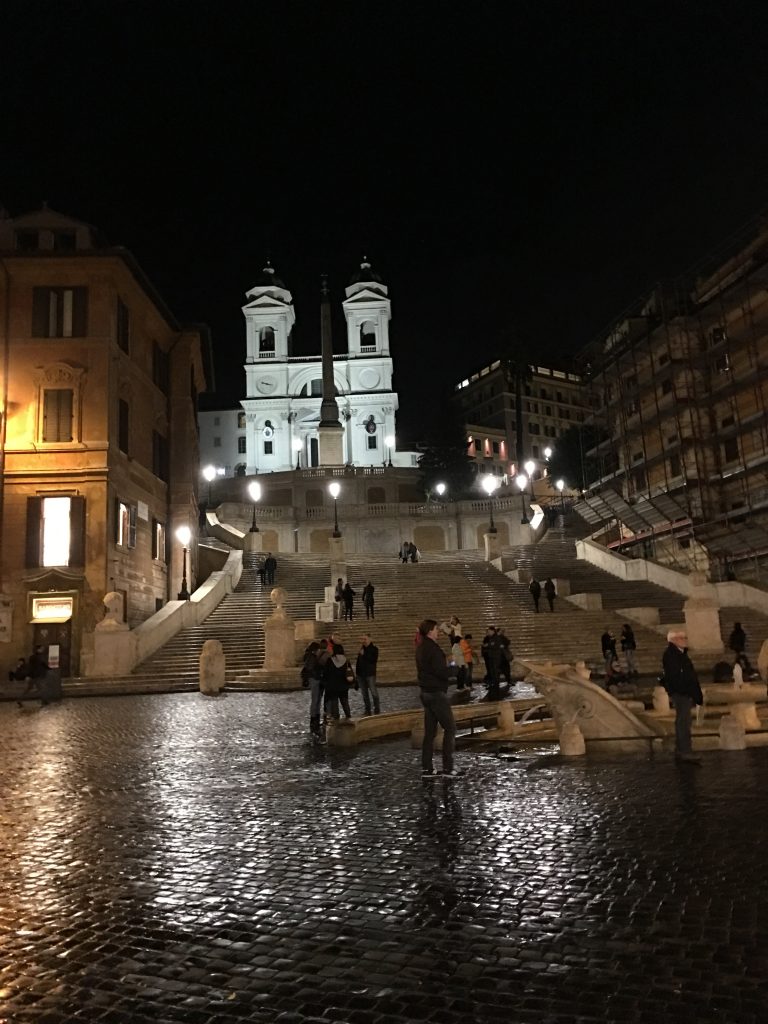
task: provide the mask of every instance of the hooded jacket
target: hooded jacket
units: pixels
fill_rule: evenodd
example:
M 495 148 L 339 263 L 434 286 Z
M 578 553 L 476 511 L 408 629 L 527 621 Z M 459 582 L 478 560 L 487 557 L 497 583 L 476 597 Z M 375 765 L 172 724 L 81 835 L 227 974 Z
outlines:
M 347 677 L 348 661 L 344 654 L 333 655 L 327 662 L 324 671 L 324 686 L 326 697 L 337 697 L 346 696 L 350 685 Z

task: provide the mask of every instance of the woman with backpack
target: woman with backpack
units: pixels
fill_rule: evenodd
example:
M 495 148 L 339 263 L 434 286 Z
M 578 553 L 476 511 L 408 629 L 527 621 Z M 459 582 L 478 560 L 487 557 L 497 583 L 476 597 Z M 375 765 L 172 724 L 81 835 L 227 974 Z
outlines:
M 334 720 L 340 720 L 339 703 L 344 713 L 345 719 L 351 719 L 351 712 L 348 698 L 349 688 L 355 684 L 355 675 L 340 643 L 334 643 L 331 655 L 325 663 L 323 674 L 323 680 L 326 710 Z

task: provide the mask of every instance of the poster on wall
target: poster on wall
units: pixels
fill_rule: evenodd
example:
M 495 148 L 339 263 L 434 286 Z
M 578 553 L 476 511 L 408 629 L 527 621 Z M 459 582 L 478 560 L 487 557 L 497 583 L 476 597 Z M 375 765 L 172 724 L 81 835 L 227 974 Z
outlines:
M 10 642 L 12 633 L 12 619 L 14 604 L 14 600 L 0 597 L 0 642 Z

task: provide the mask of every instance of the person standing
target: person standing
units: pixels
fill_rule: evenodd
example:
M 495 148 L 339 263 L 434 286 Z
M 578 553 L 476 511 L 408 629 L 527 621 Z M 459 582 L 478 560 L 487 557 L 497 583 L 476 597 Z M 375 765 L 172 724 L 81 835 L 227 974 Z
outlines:
M 401 562 L 404 564 L 408 562 L 410 551 L 410 545 L 408 541 L 403 541 L 400 550 L 400 554 Z
M 667 634 L 668 644 L 662 659 L 663 669 L 663 681 L 675 708 L 675 755 L 677 760 L 690 763 L 700 763 L 701 759 L 692 753 L 691 724 L 691 714 L 693 705 L 703 705 L 703 697 L 697 674 L 687 652 L 687 636 L 684 632 L 672 630 Z
M 616 637 L 610 629 L 606 629 L 601 638 L 602 655 L 604 659 L 606 680 L 610 675 L 613 661 L 618 658 L 616 647 Z
M 277 566 L 277 562 L 271 552 L 268 552 L 267 558 L 265 560 L 265 572 L 267 585 L 271 585 L 274 584 L 275 578 L 275 574 Z
M 310 689 L 310 733 L 314 741 L 318 742 L 322 739 L 321 728 L 321 710 L 323 694 L 323 669 L 328 657 L 327 652 L 322 649 L 321 644 L 317 641 L 312 641 L 306 649 L 301 673 L 302 685 Z
M 265 560 L 263 556 L 259 556 L 257 560 L 256 566 L 260 584 L 263 587 L 266 581 L 266 577 Z
M 451 661 L 456 670 L 456 681 L 458 690 L 463 690 L 466 679 L 466 673 L 464 652 L 461 643 L 462 637 L 456 634 L 453 637 L 451 645 Z
M 366 715 L 380 714 L 380 701 L 376 682 L 377 666 L 379 652 L 378 647 L 373 643 L 369 634 L 365 633 L 361 639 L 361 647 L 356 660 L 356 674 L 364 703 Z
M 422 778 L 427 779 L 436 777 L 433 767 L 433 751 L 438 725 L 444 729 L 442 756 L 443 778 L 451 779 L 457 776 L 454 770 L 454 759 L 456 724 L 448 697 L 449 673 L 445 658 L 438 644 L 439 630 L 436 620 L 426 618 L 418 627 L 423 640 L 416 649 L 416 662 L 421 704 L 424 708 L 424 737 L 421 756 Z
M 483 642 L 483 652 L 486 662 L 488 677 L 488 688 L 485 699 L 489 701 L 494 701 L 500 699 L 500 674 L 503 657 L 503 647 L 499 636 L 496 627 L 490 626 Z
M 364 588 L 363 587 L 362 596 L 363 603 L 366 613 L 366 619 L 374 619 L 374 593 L 375 589 L 369 580 Z
M 550 612 L 553 612 L 554 608 L 554 602 L 556 595 L 556 586 L 553 580 L 548 577 L 545 582 L 544 587 L 544 593 L 549 605 Z
M 509 684 L 512 684 L 511 673 L 511 643 L 502 626 L 497 631 L 501 650 L 500 675 L 504 677 Z
M 539 613 L 539 604 L 541 593 L 541 586 L 538 580 L 532 579 L 529 584 L 529 591 L 533 600 L 535 612 Z
M 354 682 L 354 675 L 345 654 L 343 645 L 334 642 L 331 654 L 324 666 L 323 679 L 325 698 L 325 704 L 332 719 L 339 720 L 340 716 L 339 707 L 340 703 L 346 719 L 351 719 L 351 712 L 348 698 L 349 688 Z
M 636 642 L 633 631 L 630 625 L 625 623 L 622 628 L 620 639 L 621 648 L 626 660 L 628 675 L 638 676 L 635 653 L 636 649 Z
M 464 654 L 466 675 L 466 682 L 469 689 L 472 690 L 473 672 L 473 652 L 471 643 L 473 634 L 467 633 L 461 641 L 461 646 Z
M 337 582 L 334 593 L 334 599 L 335 603 L 338 607 L 334 611 L 334 615 L 342 616 L 342 612 L 344 599 L 344 583 L 342 578 L 337 578 Z
M 745 632 L 742 627 L 740 622 L 735 622 L 734 626 L 729 638 L 728 645 L 731 650 L 737 655 L 741 655 L 745 652 L 747 639 Z
M 353 617 L 353 606 L 356 593 L 347 581 L 344 587 L 342 593 L 344 613 L 343 611 L 343 617 L 345 621 L 352 621 Z
M 409 558 L 412 563 L 418 562 L 419 558 L 419 554 L 418 549 L 414 542 L 410 542 L 408 546 L 409 548 Z

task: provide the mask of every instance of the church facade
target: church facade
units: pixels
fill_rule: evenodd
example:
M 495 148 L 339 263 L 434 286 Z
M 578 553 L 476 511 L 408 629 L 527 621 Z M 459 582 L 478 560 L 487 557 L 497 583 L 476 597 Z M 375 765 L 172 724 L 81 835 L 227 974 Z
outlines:
M 238 418 L 242 427 L 233 436 L 238 445 L 238 453 L 226 452 L 212 434 L 212 413 L 201 415 L 201 444 L 203 461 L 234 466 L 237 474 L 252 475 L 318 466 L 320 462 L 318 431 L 323 388 L 321 356 L 293 356 L 291 343 L 295 314 L 291 293 L 269 263 L 247 294 L 248 303 L 242 308 L 246 325 L 246 397 L 240 401 L 244 415 Z M 347 329 L 347 353 L 333 356 L 333 376 L 343 437 L 342 464 L 355 466 L 414 465 L 415 455 L 395 452 L 397 397 L 392 385 L 393 367 L 389 342 L 390 302 L 386 285 L 365 259 L 345 290 L 343 305 Z

